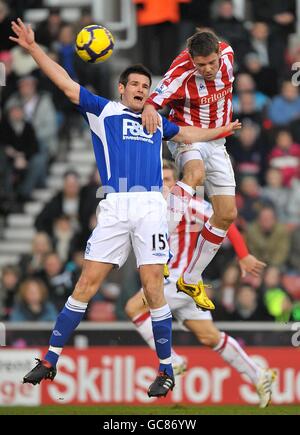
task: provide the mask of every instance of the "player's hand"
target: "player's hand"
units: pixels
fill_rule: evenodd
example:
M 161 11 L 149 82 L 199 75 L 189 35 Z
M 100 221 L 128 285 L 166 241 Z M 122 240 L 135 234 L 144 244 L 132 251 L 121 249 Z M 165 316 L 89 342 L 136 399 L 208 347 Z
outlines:
M 146 104 L 143 110 L 142 115 L 142 124 L 149 134 L 154 134 L 159 126 L 161 126 L 160 116 L 159 115 L 155 109 L 151 104 Z
M 242 128 L 242 124 L 241 123 L 238 119 L 233 122 L 232 122 L 227 126 L 226 127 L 229 133 L 233 134 L 234 132 L 234 131 L 238 130 Z
M 34 33 L 30 25 L 26 26 L 20 18 L 19 19 L 18 17 L 17 22 L 13 21 L 12 20 L 11 27 L 16 36 L 10 36 L 9 39 L 15 42 L 25 49 L 28 50 L 31 48 L 35 41 Z
M 266 263 L 260 261 L 254 256 L 250 254 L 245 257 L 239 261 L 242 277 L 245 277 L 247 273 L 249 273 L 256 277 L 259 277 L 263 271 L 266 266 Z

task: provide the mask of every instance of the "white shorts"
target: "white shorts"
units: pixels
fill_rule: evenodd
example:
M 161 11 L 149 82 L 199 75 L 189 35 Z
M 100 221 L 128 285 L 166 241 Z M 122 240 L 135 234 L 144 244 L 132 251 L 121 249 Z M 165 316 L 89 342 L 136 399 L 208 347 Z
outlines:
M 85 259 L 95 261 L 113 264 L 120 267 L 124 264 L 129 254 L 131 247 L 133 247 L 137 262 L 137 266 L 148 264 L 166 264 L 169 258 L 169 248 L 167 240 L 167 231 L 168 233 L 166 202 L 160 192 L 133 192 L 131 193 L 114 193 L 108 194 L 106 198 L 100 202 L 97 212 L 97 224 L 92 234 L 87 243 L 85 254 Z
M 164 291 L 164 295 L 172 313 L 177 320 L 182 323 L 186 320 L 212 320 L 212 316 L 210 311 L 203 311 L 197 308 L 193 299 L 189 296 L 182 292 L 177 292 L 176 283 L 176 279 L 169 278 L 165 280 Z
M 206 176 L 204 185 L 208 196 L 221 195 L 230 195 L 235 196 L 235 178 L 230 158 L 225 147 L 225 139 L 220 139 L 214 141 L 193 143 L 189 145 L 181 143 L 177 143 L 172 141 L 168 141 L 168 147 L 174 159 L 179 170 L 181 171 L 186 163 L 191 160 L 203 160 L 205 167 Z

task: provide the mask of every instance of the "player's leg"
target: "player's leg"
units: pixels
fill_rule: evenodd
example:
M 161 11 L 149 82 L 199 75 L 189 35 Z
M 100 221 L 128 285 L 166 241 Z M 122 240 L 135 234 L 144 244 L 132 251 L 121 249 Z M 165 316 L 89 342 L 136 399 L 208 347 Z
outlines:
M 199 235 L 196 246 L 191 259 L 182 276 L 178 282 L 178 290 L 183 291 L 190 295 L 199 307 L 207 309 L 215 309 L 213 304 L 207 297 L 201 280 L 199 283 L 199 278 L 207 266 L 212 260 L 218 251 L 227 233 L 228 228 L 235 218 L 237 213 L 235 199 L 235 181 L 232 166 L 224 145 L 218 141 L 206 143 L 206 148 L 207 158 L 205 158 L 206 174 L 205 189 L 212 202 L 214 210 L 214 215 L 205 223 L 201 232 Z M 200 150 L 202 152 L 201 144 L 199 144 Z
M 152 323 L 153 335 L 157 354 L 160 362 L 159 367 L 159 371 L 162 372 L 166 371 L 171 377 L 173 374 L 171 357 L 172 331 L 172 315 L 169 307 L 164 297 L 163 288 L 163 265 L 158 264 L 154 265 L 140 265 L 140 277 L 146 299 L 149 306 Z
M 179 170 L 179 171 L 183 171 L 183 178 L 179 181 L 177 181 L 175 186 L 171 190 L 167 198 L 168 210 L 168 229 L 169 235 L 173 232 L 181 220 L 187 209 L 191 198 L 195 195 L 197 186 L 203 186 L 205 175 L 205 169 L 202 157 L 198 150 L 193 148 L 194 145 L 187 145 L 179 144 L 169 141 L 168 146 Z
M 255 386 L 259 395 L 260 407 L 266 407 L 269 403 L 271 399 L 272 389 L 272 384 L 275 379 L 274 372 L 268 369 L 264 369 L 257 364 L 241 347 L 237 341 L 232 337 L 223 332 L 220 332 L 215 326 L 212 320 L 187 320 L 183 323 L 188 329 L 194 333 L 200 343 L 211 348 L 216 352 L 231 366 L 241 374 L 246 374 Z
M 72 294 L 68 299 L 64 307 L 58 316 L 49 341 L 49 349 L 42 361 L 38 362 L 37 366 L 24 377 L 23 382 L 35 384 L 40 383 L 41 380 L 49 378 L 53 380 L 56 374 L 56 366 L 60 355 L 65 345 L 74 331 L 82 320 L 90 300 L 96 293 L 105 278 L 114 265 L 99 262 L 84 260 L 83 270 Z
M 165 396 L 174 386 L 174 382 L 171 357 L 172 329 L 172 316 L 168 305 L 164 297 L 163 286 L 163 268 L 169 257 L 169 248 L 167 240 L 167 220 L 166 203 L 161 194 L 157 192 L 149 192 L 140 196 L 137 210 L 136 199 L 132 205 L 135 209 L 135 225 L 131 236 L 132 244 L 136 257 L 142 284 L 145 296 L 150 309 L 153 333 L 156 351 L 159 361 L 159 373 L 153 384 L 149 387 L 148 396 Z
M 126 304 L 124 309 L 127 315 L 135 326 L 137 331 L 145 341 L 151 349 L 155 351 L 155 345 L 153 335 L 151 319 L 150 310 L 144 294 L 143 290 L 140 290 L 128 300 Z
M 175 384 L 172 363 L 171 349 L 172 343 L 172 315 L 169 307 L 164 297 L 163 290 L 163 265 L 159 264 L 150 265 L 140 265 L 140 276 L 145 295 L 149 306 L 152 324 L 152 329 L 156 351 L 159 361 L 158 375 L 154 381 L 150 386 L 148 390 L 148 396 L 153 397 L 166 396 L 169 390 L 173 389 Z
M 128 227 L 128 223 L 126 220 L 120 221 L 119 217 L 118 202 L 118 197 L 113 194 L 100 203 L 100 212 L 97 217 L 97 225 L 87 243 L 83 270 L 72 295 L 68 299 L 63 309 L 57 318 L 50 340 L 50 345 L 49 350 L 42 361 L 38 362 L 37 366 L 24 377 L 24 382 L 29 382 L 35 384 L 46 378 L 53 379 L 56 373 L 56 364 L 63 348 L 67 341 L 82 319 L 86 310 L 89 301 L 98 290 L 102 282 L 114 265 L 121 267 L 126 260 L 130 247 L 130 241 Z
M 194 253 L 190 262 L 183 275 L 184 282 L 190 284 L 197 283 L 199 279 L 199 275 L 202 275 L 207 266 L 208 266 L 217 253 L 226 236 L 228 228 L 235 219 L 237 214 L 235 195 L 215 195 L 210 197 L 213 206 L 214 212 L 213 216 L 206 222 L 198 238 Z
M 151 349 L 155 351 L 155 345 L 153 335 L 152 325 L 150 311 L 143 291 L 142 289 L 138 292 L 128 300 L 125 307 L 125 311 L 128 316 L 131 320 L 135 326 L 138 333 L 145 341 Z M 181 374 L 186 371 L 187 367 L 186 359 L 178 355 L 172 347 L 171 350 L 172 361 L 173 371 L 175 376 Z M 176 294 L 176 285 L 174 285 L 175 289 Z

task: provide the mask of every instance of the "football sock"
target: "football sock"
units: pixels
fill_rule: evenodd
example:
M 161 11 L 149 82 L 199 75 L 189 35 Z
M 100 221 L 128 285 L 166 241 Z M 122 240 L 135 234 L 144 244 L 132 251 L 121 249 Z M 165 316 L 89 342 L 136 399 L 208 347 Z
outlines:
M 155 345 L 153 336 L 151 316 L 150 317 L 150 312 L 148 312 L 139 315 L 132 319 L 132 321 L 136 327 L 137 331 L 141 336 L 147 343 L 149 347 L 153 350 L 155 350 Z M 173 348 L 171 348 L 172 363 L 177 362 L 181 363 L 183 359 L 180 355 L 177 354 Z
M 165 370 L 168 375 L 173 376 L 172 361 L 171 353 L 172 339 L 172 315 L 169 308 L 168 303 L 162 307 L 155 309 L 150 309 L 152 323 L 152 327 L 155 345 L 157 354 L 160 362 L 159 367 L 159 371 L 162 372 Z
M 183 359 L 180 355 L 179 356 L 173 348 L 172 346 L 171 351 L 172 361 L 175 362 L 173 361 L 177 360 L 181 362 Z
M 220 229 L 211 226 L 209 219 L 205 224 L 198 238 L 195 250 L 194 250 L 192 258 L 183 275 L 184 282 L 188 284 L 196 284 L 205 269 L 215 256 L 219 249 L 225 237 L 226 237 L 227 231 Z
M 248 375 L 248 376 L 255 385 L 258 381 L 258 379 L 261 369 L 246 353 L 241 347 L 237 341 L 232 337 L 222 332 L 220 341 L 217 346 L 212 349 L 217 352 L 218 352 L 223 359 L 229 364 L 236 369 L 239 373 Z
M 186 184 L 181 181 L 178 181 L 175 186 L 171 190 L 167 198 L 168 216 L 168 229 L 169 235 L 174 231 L 181 220 L 187 209 L 191 199 L 195 193 L 195 190 L 190 186 Z
M 43 359 L 50 363 L 52 367 L 55 367 L 63 347 L 67 342 L 70 336 L 79 324 L 83 317 L 85 313 L 88 304 L 75 300 L 71 295 L 67 301 L 63 309 L 58 316 L 49 342 L 50 346 L 48 351 Z
M 137 330 L 137 331 L 147 343 L 149 347 L 153 350 L 155 350 L 155 345 L 153 335 L 152 327 L 152 323 L 151 319 L 150 312 L 146 312 L 146 313 L 141 314 L 132 319 L 133 322 Z

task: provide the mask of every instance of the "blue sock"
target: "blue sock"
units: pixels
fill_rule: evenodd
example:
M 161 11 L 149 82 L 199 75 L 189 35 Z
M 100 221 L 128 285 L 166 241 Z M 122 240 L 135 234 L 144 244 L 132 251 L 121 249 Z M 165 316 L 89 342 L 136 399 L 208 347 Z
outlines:
M 169 306 L 166 305 L 162 307 L 157 309 L 152 309 L 150 310 L 152 321 L 152 325 L 154 340 L 156 348 L 156 352 L 160 361 L 159 371 L 166 371 L 167 375 L 173 376 L 172 361 L 171 357 L 172 335 L 172 317 Z
M 63 309 L 58 316 L 52 334 L 50 338 L 50 348 L 44 358 L 47 361 L 54 367 L 56 366 L 59 356 L 60 352 L 58 353 L 54 352 L 51 348 L 57 348 L 61 350 L 67 342 L 70 336 L 79 324 L 83 317 L 85 313 L 88 304 L 77 301 L 70 296 L 67 301 Z
M 52 367 L 56 367 L 56 366 L 59 356 L 60 355 L 52 351 L 50 351 L 49 349 L 44 358 L 44 360 L 48 361 L 51 365 Z

